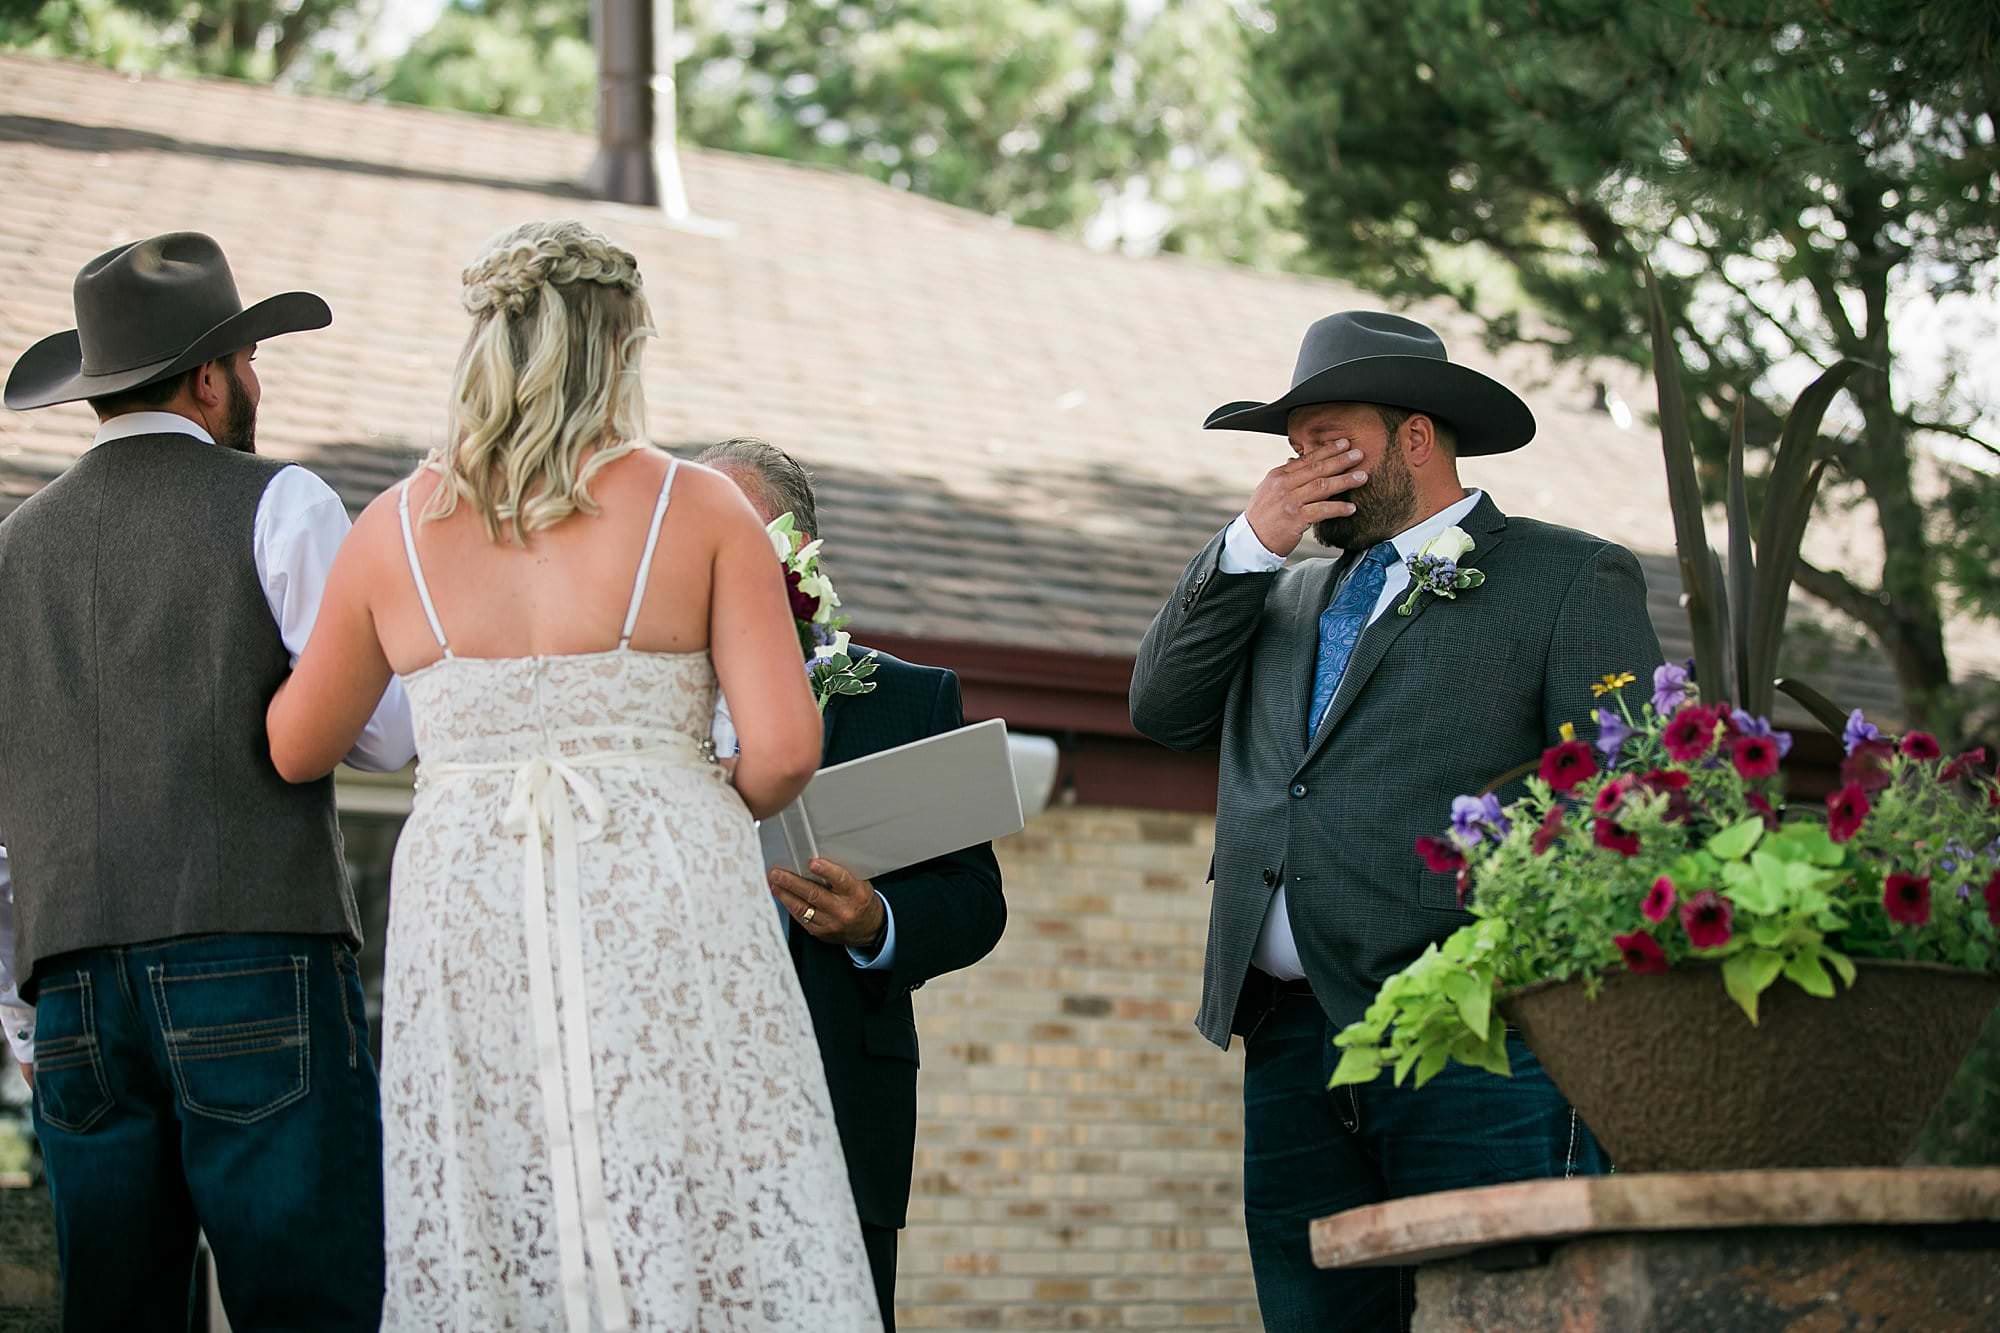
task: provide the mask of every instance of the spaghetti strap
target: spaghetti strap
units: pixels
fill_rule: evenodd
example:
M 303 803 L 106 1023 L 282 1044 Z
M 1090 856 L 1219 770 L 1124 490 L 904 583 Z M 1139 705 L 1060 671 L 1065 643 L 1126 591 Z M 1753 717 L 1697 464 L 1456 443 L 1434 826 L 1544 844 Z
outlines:
M 618 646 L 621 650 L 628 649 L 642 605 L 663 521 L 669 502 L 671 489 L 678 467 L 678 458 L 671 458 L 657 501 Z
M 448 659 L 452 654 L 438 618 L 419 560 L 415 546 L 409 510 L 409 478 L 399 486 L 398 507 L 404 546 L 416 589 L 429 624 L 440 647 Z

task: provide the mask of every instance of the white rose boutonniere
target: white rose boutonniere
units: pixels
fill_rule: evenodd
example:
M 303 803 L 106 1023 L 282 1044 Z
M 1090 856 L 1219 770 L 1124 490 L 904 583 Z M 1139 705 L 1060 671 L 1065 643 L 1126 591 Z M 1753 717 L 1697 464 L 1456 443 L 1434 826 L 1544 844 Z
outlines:
M 1458 591 L 1480 586 L 1485 580 L 1484 573 L 1476 569 L 1461 569 L 1458 562 L 1475 548 L 1475 541 L 1461 528 L 1453 525 L 1430 540 L 1405 561 L 1410 577 L 1410 593 L 1397 609 L 1398 615 L 1409 616 L 1413 613 L 1420 597 L 1426 592 L 1452 600 Z

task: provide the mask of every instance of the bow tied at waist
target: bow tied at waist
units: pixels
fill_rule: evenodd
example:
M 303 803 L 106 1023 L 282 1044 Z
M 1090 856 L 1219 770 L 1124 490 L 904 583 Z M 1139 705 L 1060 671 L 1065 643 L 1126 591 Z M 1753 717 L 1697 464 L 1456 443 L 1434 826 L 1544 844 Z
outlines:
M 512 775 L 512 786 L 500 827 L 523 842 L 522 906 L 534 1054 L 547 1132 L 566 1325 L 572 1330 L 589 1330 L 592 1288 L 603 1330 L 629 1330 L 630 1319 L 611 1236 L 592 1072 L 588 995 L 585 980 L 578 847 L 603 836 L 610 810 L 592 769 L 665 765 L 680 769 L 705 761 L 705 752 L 691 739 L 686 744 L 587 752 L 569 757 L 549 753 L 500 763 L 441 763 L 423 766 L 427 777 Z M 555 923 L 553 952 L 549 922 L 551 868 Z

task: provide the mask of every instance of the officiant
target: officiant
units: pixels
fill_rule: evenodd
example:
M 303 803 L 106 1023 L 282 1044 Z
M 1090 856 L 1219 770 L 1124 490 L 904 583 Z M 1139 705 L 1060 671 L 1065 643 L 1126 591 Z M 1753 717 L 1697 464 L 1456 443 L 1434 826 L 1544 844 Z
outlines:
M 810 867 L 818 882 L 778 870 L 769 872 L 773 895 L 787 915 L 790 948 L 814 1022 L 885 1327 L 893 1333 L 897 1231 L 905 1224 L 913 1163 L 919 1047 L 910 994 L 932 978 L 970 966 L 994 949 L 1005 927 L 1006 911 L 997 861 L 988 842 L 865 881 L 833 862 L 816 859 Z M 960 728 L 965 724 L 956 674 L 856 646 L 850 652 L 876 662 L 870 693 L 832 696 L 825 705 L 822 768 Z M 707 449 L 696 461 L 723 472 L 738 484 L 766 522 L 789 511 L 807 541 L 819 535 L 811 476 L 794 458 L 762 440 L 737 438 Z

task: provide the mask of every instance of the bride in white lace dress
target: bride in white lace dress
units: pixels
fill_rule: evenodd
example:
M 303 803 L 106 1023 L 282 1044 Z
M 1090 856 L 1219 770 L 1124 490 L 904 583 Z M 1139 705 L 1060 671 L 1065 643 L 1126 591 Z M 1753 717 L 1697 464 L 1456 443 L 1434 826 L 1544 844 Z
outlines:
M 465 302 L 476 322 L 456 376 L 448 446 L 364 514 L 338 557 L 313 639 L 269 713 L 274 763 L 294 781 L 328 772 L 359 730 L 393 671 L 405 681 L 415 714 L 420 763 L 417 793 L 395 857 L 387 951 L 383 1077 L 387 1278 L 384 1330 L 870 1330 L 881 1326 L 809 1019 L 764 881 L 750 816 L 780 808 L 812 774 L 821 743 L 777 564 L 755 516 L 730 481 L 645 446 L 638 365 L 649 318 L 633 256 L 576 223 L 529 224 L 500 239 L 465 272 Z M 704 747 L 720 678 L 742 746 L 732 773 Z

